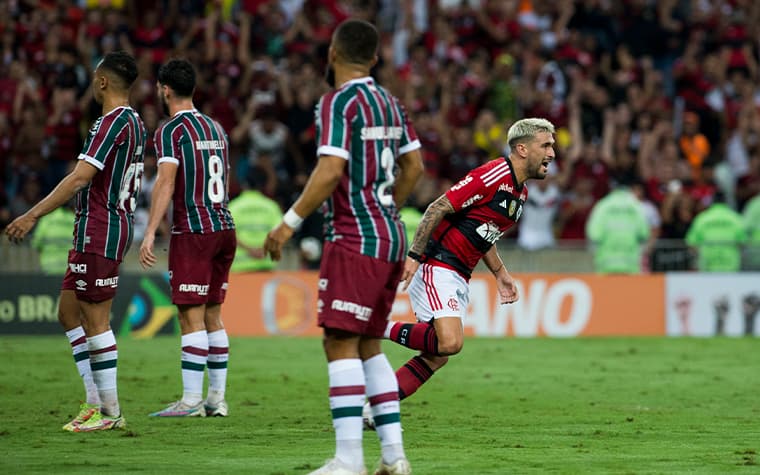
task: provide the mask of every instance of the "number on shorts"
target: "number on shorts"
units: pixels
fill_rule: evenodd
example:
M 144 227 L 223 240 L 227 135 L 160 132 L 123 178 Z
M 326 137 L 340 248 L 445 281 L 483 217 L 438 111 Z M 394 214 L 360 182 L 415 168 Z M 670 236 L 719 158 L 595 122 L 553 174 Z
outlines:
M 394 184 L 395 180 L 394 172 L 395 158 L 391 149 L 387 147 L 382 150 L 380 160 L 380 165 L 385 170 L 386 180 L 379 185 L 377 190 L 380 203 L 384 206 L 389 207 L 393 204 L 393 198 L 392 193 L 390 193 L 388 189 Z
M 224 165 L 222 159 L 216 155 L 211 155 L 209 158 L 209 179 L 207 185 L 207 194 L 212 203 L 219 203 L 223 202 L 225 196 L 224 177 Z

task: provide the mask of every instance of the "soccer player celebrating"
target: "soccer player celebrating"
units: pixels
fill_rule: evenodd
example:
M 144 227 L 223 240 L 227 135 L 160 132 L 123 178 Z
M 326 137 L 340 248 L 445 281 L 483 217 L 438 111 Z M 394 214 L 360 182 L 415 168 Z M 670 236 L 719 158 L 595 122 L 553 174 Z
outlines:
M 157 82 L 158 96 L 171 118 L 156 130 L 154 142 L 158 159 L 158 175 L 154 186 L 148 224 L 140 250 L 140 263 L 145 268 L 153 266 L 157 261 L 154 251 L 155 233 L 171 202 L 173 207 L 173 222 L 168 262 L 173 303 L 177 305 L 181 330 L 181 369 L 183 384 L 183 397 L 162 410 L 151 414 L 158 417 L 228 416 L 228 407 L 225 398 L 229 341 L 221 319 L 221 305 L 225 298 L 229 273 L 236 249 L 236 239 L 233 219 L 228 209 L 229 147 L 227 136 L 219 123 L 195 109 L 191 100 L 196 84 L 195 70 L 188 61 L 174 59 L 159 68 Z M 208 367 L 208 397 L 203 399 L 204 370 Z
M 336 441 L 335 457 L 311 474 L 366 474 L 362 445 L 362 406 L 366 396 L 370 401 L 381 443 L 382 455 L 376 474 L 397 475 L 412 473 L 403 448 L 397 382 L 390 363 L 382 352 L 381 339 L 402 273 L 405 248 L 404 228 L 397 212 L 412 190 L 423 169 L 419 142 L 401 104 L 368 75 L 377 60 L 378 34 L 374 26 L 364 21 L 350 19 L 340 24 L 334 34 L 329 48 L 327 80 L 337 88 L 321 97 L 316 110 L 319 160 L 301 195 L 285 215 L 282 223 L 268 234 L 264 248 L 274 260 L 280 259 L 282 247 L 302 221 L 325 201 L 326 241 L 320 268 L 318 322 L 324 332 L 324 349 L 328 363 L 329 395 Z
M 419 225 L 407 256 L 402 277 L 409 295 L 418 323 L 388 322 L 384 336 L 406 347 L 422 351 L 396 372 L 401 400 L 411 395 L 448 361 L 448 356 L 459 353 L 463 345 L 463 317 L 469 302 L 468 285 L 472 270 L 481 258 L 495 276 L 501 304 L 514 303 L 519 297 L 515 281 L 507 271 L 494 244 L 520 218 L 528 193 L 525 183 L 528 179 L 544 179 L 554 155 L 554 126 L 546 119 L 530 118 L 516 121 L 508 131 L 508 141 L 511 151 L 509 158 L 499 158 L 476 168 L 428 206 Z
M 109 321 L 110 308 L 117 289 L 120 263 L 131 243 L 133 234 L 133 216 L 142 173 L 143 148 L 146 140 L 146 132 L 141 119 L 128 103 L 129 89 L 138 75 L 134 58 L 124 52 L 113 52 L 106 55 L 95 69 L 92 84 L 93 97 L 102 105 L 103 114 L 92 126 L 74 170 L 60 181 L 54 190 L 27 212 L 12 222 L 4 231 L 11 240 L 19 241 L 33 228 L 38 219 L 65 204 L 76 195 L 76 213 L 73 248 L 69 253 L 68 268 L 64 277 L 60 296 L 59 317 L 71 344 L 76 364 L 85 384 L 87 398 L 78 415 L 63 427 L 67 431 L 81 432 L 122 428 L 126 425 L 120 410 L 117 392 L 117 346 Z

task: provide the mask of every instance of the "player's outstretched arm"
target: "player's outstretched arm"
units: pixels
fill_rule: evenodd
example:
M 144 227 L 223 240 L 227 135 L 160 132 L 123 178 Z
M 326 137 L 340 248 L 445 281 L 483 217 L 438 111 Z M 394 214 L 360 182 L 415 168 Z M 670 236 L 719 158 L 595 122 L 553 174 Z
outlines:
M 171 161 L 163 161 L 158 166 L 158 173 L 151 197 L 151 203 L 148 222 L 140 249 L 139 254 L 139 260 L 142 267 L 146 269 L 154 265 L 157 261 L 154 251 L 155 234 L 167 211 L 173 196 L 178 165 Z
M 332 193 L 339 183 L 343 175 L 346 164 L 346 159 L 340 157 L 328 155 L 322 155 L 308 180 L 302 193 L 293 205 L 285 214 L 281 223 L 268 233 L 264 243 L 264 250 L 275 262 L 281 258 L 282 247 L 292 236 L 294 232 L 300 225 L 303 219 L 315 211 Z
M 73 171 L 62 179 L 60 183 L 44 198 L 28 211 L 17 218 L 6 227 L 5 232 L 11 242 L 19 242 L 29 233 L 39 219 L 65 204 L 90 182 L 98 171 L 96 167 L 83 160 L 79 160 Z

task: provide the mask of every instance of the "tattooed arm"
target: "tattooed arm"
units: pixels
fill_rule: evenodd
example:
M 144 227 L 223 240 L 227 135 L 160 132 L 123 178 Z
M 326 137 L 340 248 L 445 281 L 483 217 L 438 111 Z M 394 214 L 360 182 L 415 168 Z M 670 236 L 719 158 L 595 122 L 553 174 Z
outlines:
M 406 290 L 413 276 L 420 264 L 419 258 L 425 249 L 434 229 L 438 226 L 444 216 L 455 212 L 454 208 L 448 197 L 444 194 L 431 203 L 426 210 L 418 226 L 413 240 L 410 246 L 409 255 L 406 260 L 401 280 L 405 282 L 402 290 Z

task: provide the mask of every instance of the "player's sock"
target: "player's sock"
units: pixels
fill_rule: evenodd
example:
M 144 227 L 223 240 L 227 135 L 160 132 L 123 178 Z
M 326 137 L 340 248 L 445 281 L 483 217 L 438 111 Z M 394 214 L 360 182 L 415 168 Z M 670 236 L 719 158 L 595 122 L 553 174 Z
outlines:
M 82 326 L 79 326 L 65 332 L 72 348 L 73 357 L 79 373 L 83 381 L 86 392 L 86 403 L 96 405 L 100 405 L 100 400 L 97 387 L 94 381 L 92 371 L 90 365 L 90 359 L 87 341 L 84 330 Z
M 386 329 L 387 338 L 393 341 L 409 348 L 419 350 L 432 355 L 438 355 L 438 338 L 434 326 L 428 323 L 415 323 L 389 322 L 388 326 Z
M 398 383 L 392 367 L 385 354 L 381 353 L 363 362 L 364 368 L 367 395 L 371 408 L 376 430 L 381 444 L 383 461 L 387 464 L 392 464 L 399 459 L 405 458 L 400 418 L 400 408 L 398 392 Z
M 208 389 L 207 402 L 211 405 L 215 405 L 224 400 L 225 396 L 229 350 L 229 340 L 225 329 L 220 330 L 208 333 L 208 337 L 209 351 L 207 364 L 208 370 Z
M 360 359 L 340 359 L 328 363 L 329 385 L 330 385 L 329 396 L 336 441 L 336 457 L 356 471 L 362 471 L 364 464 L 362 443 L 363 429 L 362 409 L 365 399 L 365 377 L 362 363 Z
M 425 361 L 422 357 L 418 355 L 409 360 L 408 362 L 396 371 L 396 377 L 398 381 L 399 391 L 399 398 L 402 400 L 410 396 L 421 386 L 433 376 L 434 372 Z
M 117 392 L 117 363 L 118 355 L 115 337 L 111 329 L 103 333 L 87 338 L 87 342 L 91 368 L 93 379 L 97 387 L 99 396 L 101 403 L 101 410 L 105 415 L 115 417 L 120 415 L 120 411 Z
M 182 401 L 186 404 L 192 406 L 198 405 L 202 400 L 204 376 L 204 372 L 209 352 L 209 345 L 207 333 L 205 330 L 182 335 L 181 340 L 182 351 L 181 362 L 183 386 L 183 394 Z

